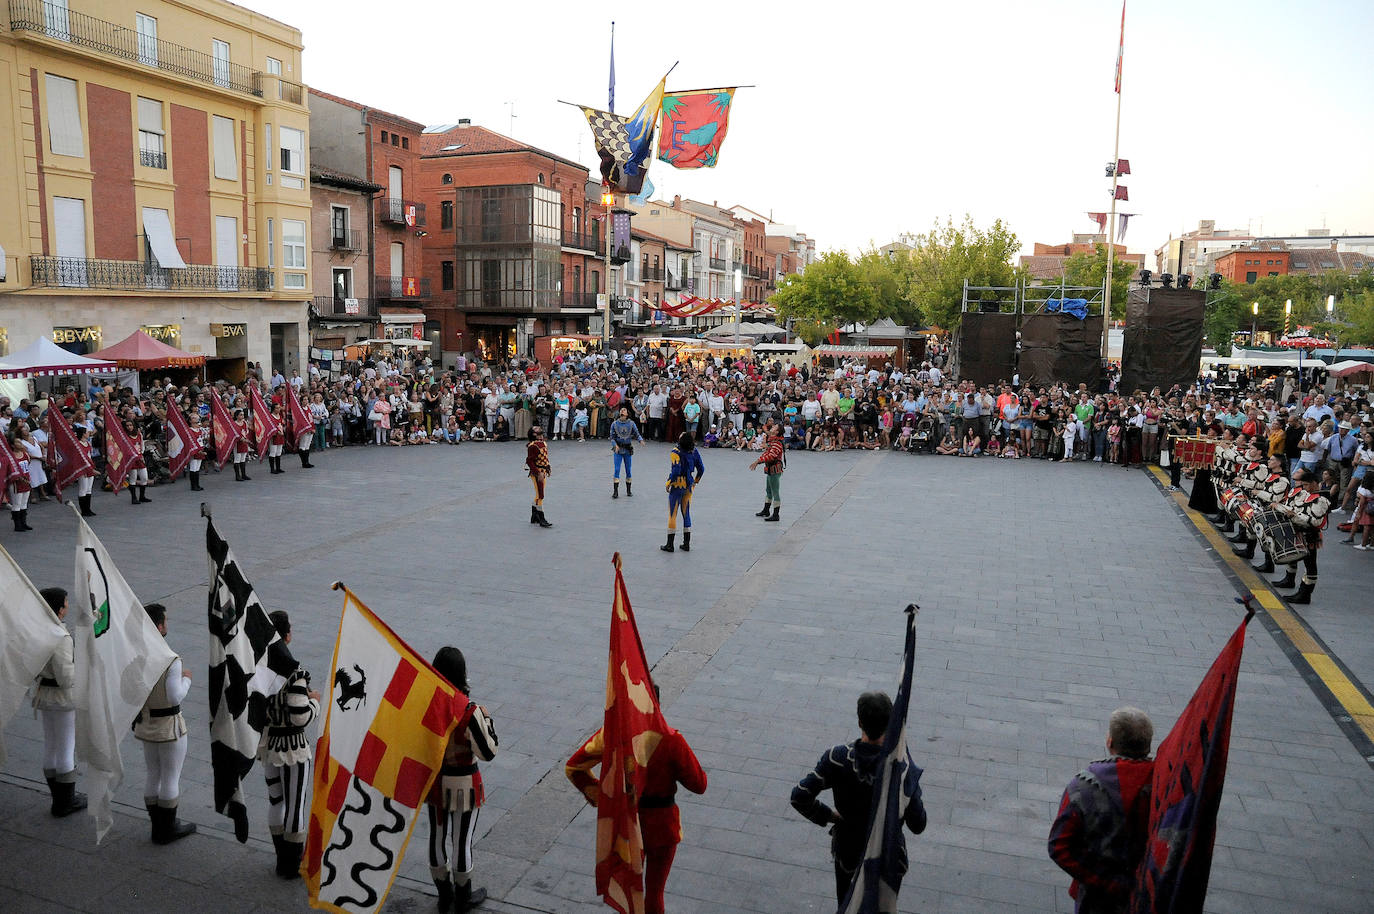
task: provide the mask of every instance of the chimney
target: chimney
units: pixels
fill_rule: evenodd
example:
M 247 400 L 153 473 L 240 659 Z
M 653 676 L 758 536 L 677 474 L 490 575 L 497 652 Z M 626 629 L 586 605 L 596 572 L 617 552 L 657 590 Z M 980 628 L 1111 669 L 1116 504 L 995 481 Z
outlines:
M 467 118 L 460 118 L 457 122 L 458 127 L 462 127 L 471 126 L 471 119 Z

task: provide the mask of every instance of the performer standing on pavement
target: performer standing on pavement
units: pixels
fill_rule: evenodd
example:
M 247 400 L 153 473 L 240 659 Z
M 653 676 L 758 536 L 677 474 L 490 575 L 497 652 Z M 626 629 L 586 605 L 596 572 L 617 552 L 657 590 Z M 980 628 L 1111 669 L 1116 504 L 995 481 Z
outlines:
M 766 443 L 764 451 L 750 466 L 751 472 L 762 463 L 765 468 L 766 488 L 764 508 L 755 515 L 771 522 L 778 522 L 780 518 L 780 481 L 785 468 L 785 453 L 781 423 L 770 423 L 765 427 Z
M 1292 473 L 1293 483 L 1287 498 L 1274 506 L 1278 512 L 1288 515 L 1295 528 L 1296 535 L 1304 539 L 1307 549 L 1301 560 L 1304 566 L 1304 574 L 1300 583 L 1296 581 L 1296 562 L 1288 563 L 1285 579 L 1275 583 L 1277 587 L 1286 588 L 1298 583 L 1299 589 L 1295 594 L 1284 598 L 1291 604 L 1309 604 L 1318 576 L 1317 553 L 1323 542 L 1322 531 L 1326 526 L 1330 509 L 1330 501 L 1318 492 L 1318 479 L 1315 472 L 1305 467 L 1300 467 Z
M 18 471 L 9 481 L 7 493 L 15 532 L 27 532 L 34 529 L 26 523 L 31 489 L 29 470 L 30 453 L 25 446 L 28 434 L 27 425 L 22 421 L 11 421 L 7 439 L 7 443 Z
M 553 526 L 545 517 L 542 507 L 545 494 L 546 479 L 551 475 L 551 465 L 542 428 L 538 426 L 532 426 L 529 432 L 529 442 L 527 446 L 526 467 L 534 488 L 534 499 L 532 503 L 530 522 L 545 528 Z
M 831 826 L 831 846 L 838 902 L 842 903 L 864 858 L 874 797 L 874 786 L 883 758 L 883 742 L 893 708 L 891 699 L 885 692 L 865 692 L 858 697 L 857 713 L 861 736 L 853 742 L 834 746 L 823 755 L 813 770 L 794 787 L 791 796 L 791 806 L 811 821 L 823 827 Z M 914 834 L 921 834 L 928 823 L 918 779 L 910 791 L 910 801 L 903 813 L 903 824 Z M 835 809 L 819 800 L 819 794 L 831 789 Z M 919 779 L 920 770 L 908 765 L 907 777 Z
M 275 475 L 285 473 L 281 466 L 281 460 L 285 445 L 285 418 L 282 404 L 276 404 L 271 407 L 271 414 L 277 425 L 270 438 L 268 446 L 269 475 Z
M 82 517 L 92 517 L 97 515 L 91 508 L 92 492 L 96 473 L 92 462 L 90 471 L 77 480 L 78 503 Z M 93 426 L 84 426 L 78 425 L 73 428 L 77 441 L 77 446 L 88 461 L 92 460 L 92 452 L 94 432 Z
M 68 632 L 36 679 L 33 706 L 42 720 L 44 749 L 43 770 L 52 797 L 51 814 L 55 817 L 63 817 L 87 807 L 87 796 L 75 791 L 75 708 L 72 691 L 74 684 L 74 646 L 72 636 Z M 63 624 L 68 611 L 67 592 L 60 587 L 49 587 L 40 592 L 57 621 Z
M 187 750 L 187 728 L 179 705 L 190 691 L 191 671 L 183 670 L 181 658 L 173 660 L 163 678 L 157 682 L 133 724 L 134 737 L 143 742 L 147 777 L 144 798 L 151 822 L 152 841 L 157 844 L 169 844 L 196 831 L 195 824 L 179 822 L 176 815 L 179 799 L 179 781 Z M 148 603 L 144 608 L 160 634 L 167 636 L 166 608 L 160 603 Z
M 124 420 L 124 428 L 130 442 L 133 456 L 127 477 L 131 498 L 131 504 L 148 503 L 152 500 L 146 496 L 146 488 L 149 480 L 146 459 L 144 455 L 145 445 L 142 430 L 131 420 Z
M 236 409 L 233 415 L 233 421 L 239 432 L 239 436 L 234 445 L 233 461 L 236 481 L 248 481 L 252 480 L 246 473 L 247 459 L 251 449 L 251 434 L 243 409 Z
M 691 529 L 691 519 L 690 508 L 693 491 L 704 475 L 704 464 L 695 444 L 694 436 L 689 432 L 681 432 L 676 446 L 670 455 L 670 470 L 666 485 L 669 502 L 669 518 L 666 544 L 660 547 L 662 551 L 673 552 L 677 518 L 679 512 L 683 520 L 683 534 L 682 551 L 690 551 Z
M 613 498 L 619 498 L 619 483 L 622 463 L 625 471 L 626 497 L 632 497 L 632 465 L 633 445 L 636 440 L 643 444 L 643 439 L 637 424 L 629 417 L 629 410 L 625 407 L 621 407 L 617 419 L 610 425 L 610 435 L 613 453 Z
M 193 449 L 188 469 L 191 491 L 202 491 L 204 487 L 200 486 L 200 472 L 203 461 L 208 452 L 210 440 L 210 431 L 209 427 L 201 425 L 199 412 L 194 410 L 189 415 L 188 422 L 191 440 L 187 445 Z
M 1284 470 L 1283 458 L 1276 456 L 1268 457 L 1266 468 L 1269 473 L 1253 489 L 1249 499 L 1259 511 L 1270 509 L 1286 498 L 1290 487 L 1290 482 Z M 1246 537 L 1245 547 L 1232 547 L 1237 554 L 1247 558 L 1252 557 L 1256 544 L 1264 549 L 1264 563 L 1258 567 L 1253 566 L 1258 573 L 1267 574 L 1276 570 L 1267 542 L 1261 543 L 1254 527 L 1243 527 Z
M 310 677 L 290 653 L 291 627 L 288 613 L 276 610 L 269 616 L 280 638 L 269 647 L 268 667 L 285 678 L 284 685 L 266 701 L 267 720 L 258 754 L 263 767 L 269 798 L 269 826 L 276 851 L 276 875 L 287 879 L 298 878 L 309 816 L 308 791 L 311 780 L 312 748 L 305 729 L 319 714 L 319 693 L 310 688 Z
M 1145 712 L 1133 707 L 1122 707 L 1112 713 L 1105 745 L 1110 757 L 1090 764 L 1068 784 L 1049 835 L 1048 846 L 1050 858 L 1074 879 L 1068 892 L 1075 901 L 1077 914 L 1123 914 L 1129 906 L 1132 881 L 1146 848 L 1149 819 L 1149 800 L 1154 761 L 1149 757 L 1154 727 Z
M 638 800 L 639 820 L 644 851 L 644 886 L 645 914 L 664 914 L 666 884 L 678 845 L 683 840 L 680 812 L 674 798 L 678 784 L 696 794 L 703 794 L 707 788 L 707 776 L 689 745 L 679 731 L 670 727 L 649 758 L 645 771 L 644 793 Z M 600 794 L 599 781 L 590 771 L 601 763 L 604 751 L 603 731 L 599 728 L 566 763 L 565 774 L 593 808 L 597 806 Z
M 470 702 L 465 717 L 451 733 L 440 773 L 427 799 L 430 829 L 429 860 L 432 877 L 439 892 L 439 912 L 461 914 L 481 904 L 487 897 L 486 889 L 472 887 L 472 845 L 480 809 L 484 802 L 483 782 L 477 762 L 493 759 L 499 742 L 486 708 Z M 434 669 L 465 696 L 470 693 L 464 655 L 457 647 L 447 646 L 440 649 L 433 662 Z

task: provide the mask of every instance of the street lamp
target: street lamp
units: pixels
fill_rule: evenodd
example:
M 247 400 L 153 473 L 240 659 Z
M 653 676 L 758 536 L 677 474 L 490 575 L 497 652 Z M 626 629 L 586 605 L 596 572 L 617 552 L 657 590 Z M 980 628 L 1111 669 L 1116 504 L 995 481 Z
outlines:
M 738 347 L 739 340 L 740 322 L 742 318 L 741 303 L 743 284 L 743 273 L 742 268 L 737 267 L 734 271 L 734 275 L 733 284 L 736 304 L 735 327 L 735 343 Z
M 1290 299 L 1285 301 L 1285 306 L 1284 310 L 1285 314 L 1284 331 L 1285 337 L 1289 333 L 1290 318 L 1292 311 L 1292 301 Z
M 1257 327 L 1257 317 L 1259 309 L 1259 303 L 1257 301 L 1252 303 L 1252 332 L 1250 341 L 1252 346 L 1256 345 Z

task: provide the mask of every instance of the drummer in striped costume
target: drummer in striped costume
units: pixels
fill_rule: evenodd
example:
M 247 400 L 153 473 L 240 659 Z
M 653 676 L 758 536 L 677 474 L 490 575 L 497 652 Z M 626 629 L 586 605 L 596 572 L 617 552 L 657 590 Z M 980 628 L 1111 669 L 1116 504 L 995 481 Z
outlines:
M 451 734 L 440 773 L 427 799 L 430 829 L 429 858 L 431 874 L 439 893 L 438 911 L 463 913 L 487 899 L 486 889 L 472 887 L 472 844 L 480 809 L 484 802 L 484 789 L 478 762 L 493 759 L 499 742 L 486 708 L 475 703 L 468 703 L 466 718 Z M 433 662 L 434 669 L 465 696 L 469 695 L 465 658 L 459 648 L 447 646 L 440 649 Z M 450 840 L 454 849 L 450 860 Z
M 1227 521 L 1221 532 L 1227 533 L 1233 530 L 1242 511 L 1252 511 L 1253 492 L 1270 474 L 1258 444 L 1249 443 L 1244 453 L 1244 458 L 1232 479 L 1231 487 L 1223 491 L 1221 503 Z M 1232 543 L 1241 543 L 1246 539 L 1248 532 L 1243 522 L 1239 530 L 1229 538 Z
M 1290 587 L 1297 582 L 1299 587 L 1296 593 L 1284 598 L 1291 604 L 1309 604 L 1318 576 L 1316 554 L 1322 543 L 1322 531 L 1326 526 L 1330 509 L 1330 501 L 1318 492 L 1318 480 L 1316 474 L 1305 468 L 1300 468 L 1293 473 L 1293 485 L 1283 503 L 1275 505 L 1275 509 L 1290 518 L 1298 536 L 1305 542 L 1306 551 L 1301 558 L 1305 569 L 1301 582 L 1296 581 L 1296 560 L 1287 564 L 1288 571 L 1283 580 L 1275 583 L 1279 587 Z
M 1259 543 L 1260 526 L 1259 518 L 1288 496 L 1290 485 L 1281 456 L 1269 457 L 1266 464 L 1267 476 L 1251 490 L 1249 500 L 1258 514 L 1248 522 L 1242 520 L 1241 527 L 1246 536 L 1246 546 L 1237 548 L 1233 547 L 1236 553 L 1248 559 L 1253 557 L 1256 544 L 1263 548 L 1264 564 L 1254 569 L 1263 574 L 1273 573 L 1275 566 L 1271 550 L 1266 548 L 1269 542 Z
M 269 667 L 286 678 L 284 684 L 268 699 L 266 707 L 267 722 L 258 753 L 265 775 L 269 800 L 268 822 L 276 852 L 276 874 L 285 879 L 298 878 L 309 814 L 308 791 L 311 780 L 312 751 L 306 728 L 319 714 L 319 693 L 311 689 L 309 672 L 302 669 L 289 650 L 291 627 L 288 613 L 275 610 L 269 616 L 280 638 L 269 647 Z

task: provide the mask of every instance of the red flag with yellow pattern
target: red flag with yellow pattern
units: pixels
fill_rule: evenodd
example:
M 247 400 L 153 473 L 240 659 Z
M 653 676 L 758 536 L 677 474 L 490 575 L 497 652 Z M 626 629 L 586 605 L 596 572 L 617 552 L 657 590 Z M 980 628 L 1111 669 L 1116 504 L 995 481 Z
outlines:
M 420 810 L 440 770 L 451 731 L 472 713 L 467 699 L 408 646 L 345 586 L 335 583 L 346 595 L 334 653 L 328 715 L 317 749 L 313 796 L 303 869 L 311 906 L 343 914 L 371 914 L 379 910 L 392 884 Z
M 605 710 L 602 732 L 604 741 L 597 808 L 597 838 L 596 889 L 608 905 L 623 914 L 641 914 L 645 911 L 643 870 L 644 850 L 639 818 L 639 801 L 644 789 L 646 764 L 668 729 L 660 709 L 624 581 L 619 552 L 612 558 L 616 570 L 611 623 Z

